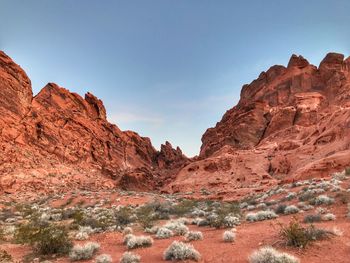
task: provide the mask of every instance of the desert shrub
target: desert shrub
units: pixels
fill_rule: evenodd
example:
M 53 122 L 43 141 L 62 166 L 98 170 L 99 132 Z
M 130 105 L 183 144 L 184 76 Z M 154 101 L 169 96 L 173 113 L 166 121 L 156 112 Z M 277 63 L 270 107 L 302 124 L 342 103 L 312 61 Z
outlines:
M 290 205 L 286 207 L 284 213 L 287 214 L 294 214 L 299 212 L 299 208 L 294 205 Z
M 315 192 L 311 190 L 308 190 L 304 192 L 299 195 L 298 200 L 301 201 L 307 201 L 315 197 L 316 193 Z
M 206 219 L 200 219 L 199 221 L 198 219 L 197 226 L 201 227 L 208 226 L 209 225 L 209 221 Z
M 12 262 L 13 259 L 11 255 L 5 250 L 0 249 L 0 262 L 4 262 L 4 263 L 8 262 Z
M 286 253 L 282 253 L 278 251 L 271 247 L 263 247 L 253 253 L 249 258 L 249 262 L 252 263 L 298 263 L 301 261 L 295 257 Z
M 125 226 L 133 222 L 132 212 L 130 208 L 128 207 L 122 207 L 116 212 L 115 217 L 116 225 L 124 227 Z
M 0 241 L 4 240 L 5 238 L 5 232 L 4 228 L 0 225 Z
M 337 199 L 339 199 L 342 204 L 347 204 L 350 200 L 350 192 L 339 192 L 341 193 L 337 193 L 335 197 Z
M 87 240 L 89 238 L 89 234 L 86 232 L 79 231 L 75 236 L 75 239 L 78 240 L 82 241 L 83 240 Z
M 187 226 L 186 226 L 182 223 L 178 221 L 173 221 L 175 220 L 171 221 L 170 221 L 165 224 L 164 227 L 172 231 L 173 231 L 174 235 L 185 235 L 189 230 Z
M 278 217 L 274 212 L 270 210 L 265 210 L 267 211 L 260 211 L 256 213 L 248 213 L 246 216 L 246 220 L 250 222 L 261 221 L 270 219 L 274 219 Z
M 257 200 L 257 196 L 250 196 L 246 197 L 241 201 L 247 203 L 249 205 L 250 205 L 254 206 L 258 204 Z
M 98 256 L 97 256 L 95 260 L 95 263 L 112 263 L 112 259 L 110 255 L 106 254 L 102 254 Z
M 333 221 L 337 218 L 336 217 L 335 215 L 331 213 L 328 213 L 322 216 L 322 220 L 327 221 Z
M 149 206 L 154 210 L 157 220 L 158 219 L 160 220 L 169 219 L 169 215 L 171 210 L 172 204 L 170 201 L 161 201 L 158 199 L 156 199 L 151 202 L 146 205 Z
M 72 243 L 68 236 L 68 232 L 65 228 L 61 226 L 57 226 L 53 224 L 49 224 L 41 225 L 36 222 L 30 222 L 25 224 L 20 225 L 16 230 L 15 235 L 15 241 L 22 244 L 28 244 L 32 245 L 37 252 L 44 255 L 53 254 L 67 254 L 72 246 Z
M 206 220 L 207 220 L 209 225 L 216 228 L 226 227 L 233 227 L 240 224 L 240 220 L 239 218 L 241 214 L 239 203 L 235 202 L 232 202 L 228 203 L 223 203 L 218 205 L 215 209 L 211 214 L 207 215 Z
M 172 208 L 170 212 L 175 215 L 179 216 L 183 216 L 189 213 L 197 206 L 198 202 L 194 200 L 192 200 L 184 199 L 174 206 Z
M 123 235 L 132 234 L 133 233 L 133 229 L 130 227 L 125 227 L 123 230 Z
M 238 217 L 230 215 L 229 215 L 225 217 L 224 216 L 223 222 L 223 226 L 229 228 L 229 227 L 233 227 L 239 225 L 240 223 L 240 221 Z
M 186 241 L 190 241 L 203 240 L 203 236 L 202 232 L 198 231 L 191 231 L 187 232 L 185 236 L 186 240 Z
M 309 223 L 320 222 L 321 220 L 321 216 L 319 214 L 316 214 L 312 215 L 306 215 L 304 218 L 303 222 L 305 223 Z
M 196 207 L 197 208 L 194 208 L 190 215 L 192 217 L 204 217 L 206 214 L 207 213 L 203 210 Z
M 350 167 L 346 167 L 345 170 L 345 175 L 349 176 L 350 174 Z
M 286 245 L 291 246 L 302 248 L 304 248 L 311 242 L 317 240 L 323 239 L 329 237 L 332 233 L 328 231 L 321 229 L 316 228 L 315 226 L 311 225 L 306 228 L 305 228 L 295 219 L 291 221 L 290 222 L 287 226 L 281 225 L 280 234 L 281 238 L 285 241 Z
M 11 209 L 5 208 L 7 209 L 2 209 L 0 212 L 0 221 L 5 221 L 9 219 L 10 218 L 14 218 L 15 216 L 15 215 L 12 209 Z
M 288 205 L 283 204 L 279 204 L 275 210 L 275 213 L 278 214 L 284 214 L 285 210 L 287 206 Z
M 277 203 L 277 201 L 272 199 L 272 200 L 267 201 L 264 203 L 268 206 L 276 205 Z
M 69 257 L 72 261 L 76 261 L 81 260 L 91 259 L 95 253 L 96 252 L 99 250 L 100 246 L 98 243 L 94 242 L 89 242 L 82 246 L 80 245 L 75 245 L 70 252 Z
M 289 192 L 291 193 L 288 193 L 286 197 L 284 199 L 289 201 L 293 199 L 297 196 L 297 194 L 293 192 Z
M 248 205 L 246 209 L 249 211 L 256 209 L 256 206 L 254 205 Z
M 137 219 L 137 220 L 144 229 L 146 228 L 150 228 L 154 225 L 157 218 L 156 217 L 155 211 L 152 205 L 144 205 L 138 209 L 136 213 Z
M 126 234 L 123 239 L 123 244 L 126 245 L 129 240 L 135 236 L 132 234 Z
M 143 247 L 148 247 L 152 246 L 153 242 L 153 239 L 149 236 L 135 236 L 133 235 L 127 240 L 126 245 L 128 249 L 133 249 Z
M 315 198 L 311 200 L 310 199 L 310 204 L 313 205 L 330 205 L 334 203 L 334 199 L 329 197 L 326 195 L 320 195 Z
M 174 235 L 172 231 L 169 229 L 164 227 L 160 227 L 156 233 L 156 238 L 160 239 L 164 239 L 172 237 Z
M 305 211 L 308 211 L 313 209 L 314 207 L 314 206 L 307 204 L 304 202 L 300 202 L 297 204 L 298 208 L 299 208 Z
M 255 207 L 258 209 L 262 209 L 263 210 L 267 209 L 267 205 L 264 203 L 260 203 Z
M 193 260 L 198 261 L 201 257 L 199 252 L 196 250 L 194 248 L 191 244 L 186 244 L 182 242 L 176 241 L 175 241 L 165 250 L 164 255 L 164 260 Z
M 157 232 L 160 227 L 158 226 L 152 226 L 154 227 L 144 229 L 144 231 L 145 233 L 156 234 Z
M 225 231 L 223 234 L 223 241 L 226 242 L 233 242 L 235 240 L 236 234 L 232 231 Z
M 134 253 L 130 252 L 125 252 L 120 260 L 120 263 L 139 263 L 141 259 L 142 258 L 138 255 Z

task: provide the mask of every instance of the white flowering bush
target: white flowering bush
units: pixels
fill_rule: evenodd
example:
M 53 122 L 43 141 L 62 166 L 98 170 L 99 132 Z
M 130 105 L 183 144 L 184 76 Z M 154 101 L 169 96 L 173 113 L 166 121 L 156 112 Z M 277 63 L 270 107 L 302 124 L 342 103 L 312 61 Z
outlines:
M 278 217 L 276 213 L 275 212 L 270 210 L 265 210 L 267 211 L 260 211 L 256 213 L 252 213 L 252 212 L 247 214 L 246 216 L 246 220 L 250 222 L 261 221 L 270 219 L 274 219 Z
M 128 249 L 133 249 L 143 247 L 148 247 L 152 246 L 153 242 L 153 240 L 151 237 L 147 236 L 137 236 L 131 235 L 126 242 L 126 245 Z
M 240 219 L 238 217 L 230 215 L 229 215 L 224 218 L 223 223 L 224 227 L 232 227 L 236 226 L 240 224 Z
M 287 194 L 285 198 L 286 200 L 290 200 L 294 199 L 297 195 L 295 192 L 291 192 Z
M 309 202 L 313 205 L 330 205 L 334 203 L 334 199 L 330 197 L 329 197 L 326 195 L 322 195 L 318 196 Z
M 169 229 L 164 227 L 160 227 L 157 232 L 156 234 L 156 238 L 160 239 L 164 239 L 172 237 L 174 235 L 173 231 Z
M 142 258 L 138 255 L 134 253 L 130 252 L 125 252 L 120 260 L 120 263 L 139 263 L 141 259 Z
M 203 236 L 202 232 L 198 231 L 190 231 L 186 233 L 185 236 L 186 241 L 190 241 L 203 240 Z
M 130 227 L 126 227 L 124 228 L 122 233 L 124 234 L 122 235 L 133 234 L 133 229 Z
M 90 237 L 89 236 L 86 232 L 80 232 L 80 231 L 75 235 L 75 239 L 78 240 L 83 241 L 81 240 L 86 240 Z
M 174 241 L 165 251 L 163 256 L 165 261 L 166 260 L 193 260 L 198 261 L 201 257 L 200 253 L 190 244 L 186 244 L 182 242 L 176 241 Z
M 232 231 L 225 231 L 223 234 L 223 241 L 226 242 L 233 242 L 235 240 L 236 236 L 236 234 Z
M 322 218 L 323 221 L 333 221 L 337 218 L 336 217 L 335 215 L 331 213 L 328 213 L 322 216 Z
M 156 234 L 157 232 L 160 227 L 158 226 L 154 226 L 150 228 L 145 228 L 144 232 L 147 233 L 152 234 Z
M 71 251 L 69 255 L 69 258 L 73 261 L 83 260 L 86 259 L 90 259 L 93 257 L 94 253 L 98 251 L 100 247 L 100 246 L 98 243 L 94 242 L 89 242 L 84 245 L 85 246 L 78 245 L 74 246 Z
M 284 211 L 284 214 L 288 214 L 286 215 L 298 213 L 300 211 L 299 208 L 294 205 L 290 205 L 286 207 Z
M 95 260 L 95 263 L 112 263 L 112 259 L 110 255 L 106 254 L 102 254 L 98 256 L 97 256 Z
M 254 252 L 253 253 L 249 258 L 249 262 L 252 263 L 297 263 L 301 262 L 295 257 L 286 253 L 279 252 L 273 248 L 271 247 L 264 247 Z
M 187 226 L 185 225 L 180 221 L 170 221 L 164 225 L 164 227 L 172 231 L 173 231 L 174 235 L 185 235 L 189 230 Z

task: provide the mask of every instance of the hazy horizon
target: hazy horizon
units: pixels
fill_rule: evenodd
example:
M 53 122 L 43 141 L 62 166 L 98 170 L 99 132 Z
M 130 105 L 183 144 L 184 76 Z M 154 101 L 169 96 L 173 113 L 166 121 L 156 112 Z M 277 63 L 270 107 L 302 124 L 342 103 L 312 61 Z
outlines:
M 225 112 L 237 103 L 242 85 L 251 82 L 263 71 L 276 64 L 286 65 L 292 54 L 301 54 L 311 63 L 317 65 L 328 52 L 338 52 L 348 56 L 350 52 L 349 15 L 350 1 L 294 1 L 288 4 L 277 1 L 222 1 L 218 4 L 211 1 L 67 1 L 54 1 L 35 0 L 31 1 L 1 0 L 2 6 L 0 13 L 5 22 L 0 24 L 0 48 L 25 70 L 32 81 L 33 91 L 36 95 L 49 81 L 82 95 L 90 91 L 104 102 L 109 120 L 124 130 L 134 130 L 142 136 L 151 138 L 153 145 L 157 148 L 168 139 L 174 147 L 179 146 L 187 156 L 197 155 L 201 144 L 200 138 L 207 128 L 215 126 Z

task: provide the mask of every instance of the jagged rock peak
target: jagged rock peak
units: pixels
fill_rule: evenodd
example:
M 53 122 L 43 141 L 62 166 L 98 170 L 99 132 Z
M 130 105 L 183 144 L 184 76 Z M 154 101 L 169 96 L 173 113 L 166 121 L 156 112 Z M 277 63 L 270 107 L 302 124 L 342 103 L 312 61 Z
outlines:
M 309 65 L 309 63 L 303 56 L 299 55 L 300 56 L 293 54 L 290 59 L 288 64 L 287 68 L 297 67 L 299 68 L 303 68 Z
M 31 82 L 26 74 L 22 68 L 17 64 L 8 56 L 4 52 L 0 51 L 0 111 L 2 107 L 2 109 L 10 112 L 18 116 L 24 116 L 29 110 L 31 106 L 32 94 Z

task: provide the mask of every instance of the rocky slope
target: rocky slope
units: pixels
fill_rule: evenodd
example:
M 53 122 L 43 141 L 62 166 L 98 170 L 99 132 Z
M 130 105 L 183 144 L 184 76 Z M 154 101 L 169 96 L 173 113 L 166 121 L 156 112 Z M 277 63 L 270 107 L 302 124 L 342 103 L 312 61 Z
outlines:
M 163 184 L 166 176 L 170 176 L 189 161 L 182 153 L 180 149 L 173 149 L 170 143 L 163 145 L 160 152 L 154 149 L 149 138 L 142 137 L 131 131 L 122 131 L 115 125 L 108 122 L 106 118 L 106 111 L 101 100 L 97 99 L 94 95 L 87 93 L 84 98 L 52 83 L 47 84 L 34 98 L 32 92 L 31 83 L 25 72 L 4 53 L 0 51 L 0 190 L 11 192 L 25 185 L 38 185 L 38 174 L 48 177 L 49 175 L 65 173 L 76 175 L 86 174 L 95 177 L 96 184 L 101 183 L 102 186 L 107 177 L 121 187 L 137 189 L 154 189 Z
M 239 103 L 225 113 L 221 121 L 213 128 L 208 129 L 203 136 L 199 160 L 190 164 L 179 172 L 176 180 L 163 190 L 172 192 L 189 191 L 201 192 L 206 189 L 216 196 L 242 195 L 253 190 L 260 191 L 268 185 L 276 184 L 282 181 L 290 181 L 324 176 L 332 172 L 350 165 L 350 58 L 344 59 L 343 54 L 329 53 L 322 61 L 318 67 L 310 64 L 307 60 L 300 56 L 292 55 L 287 67 L 277 65 L 264 72 L 250 84 L 243 86 Z

